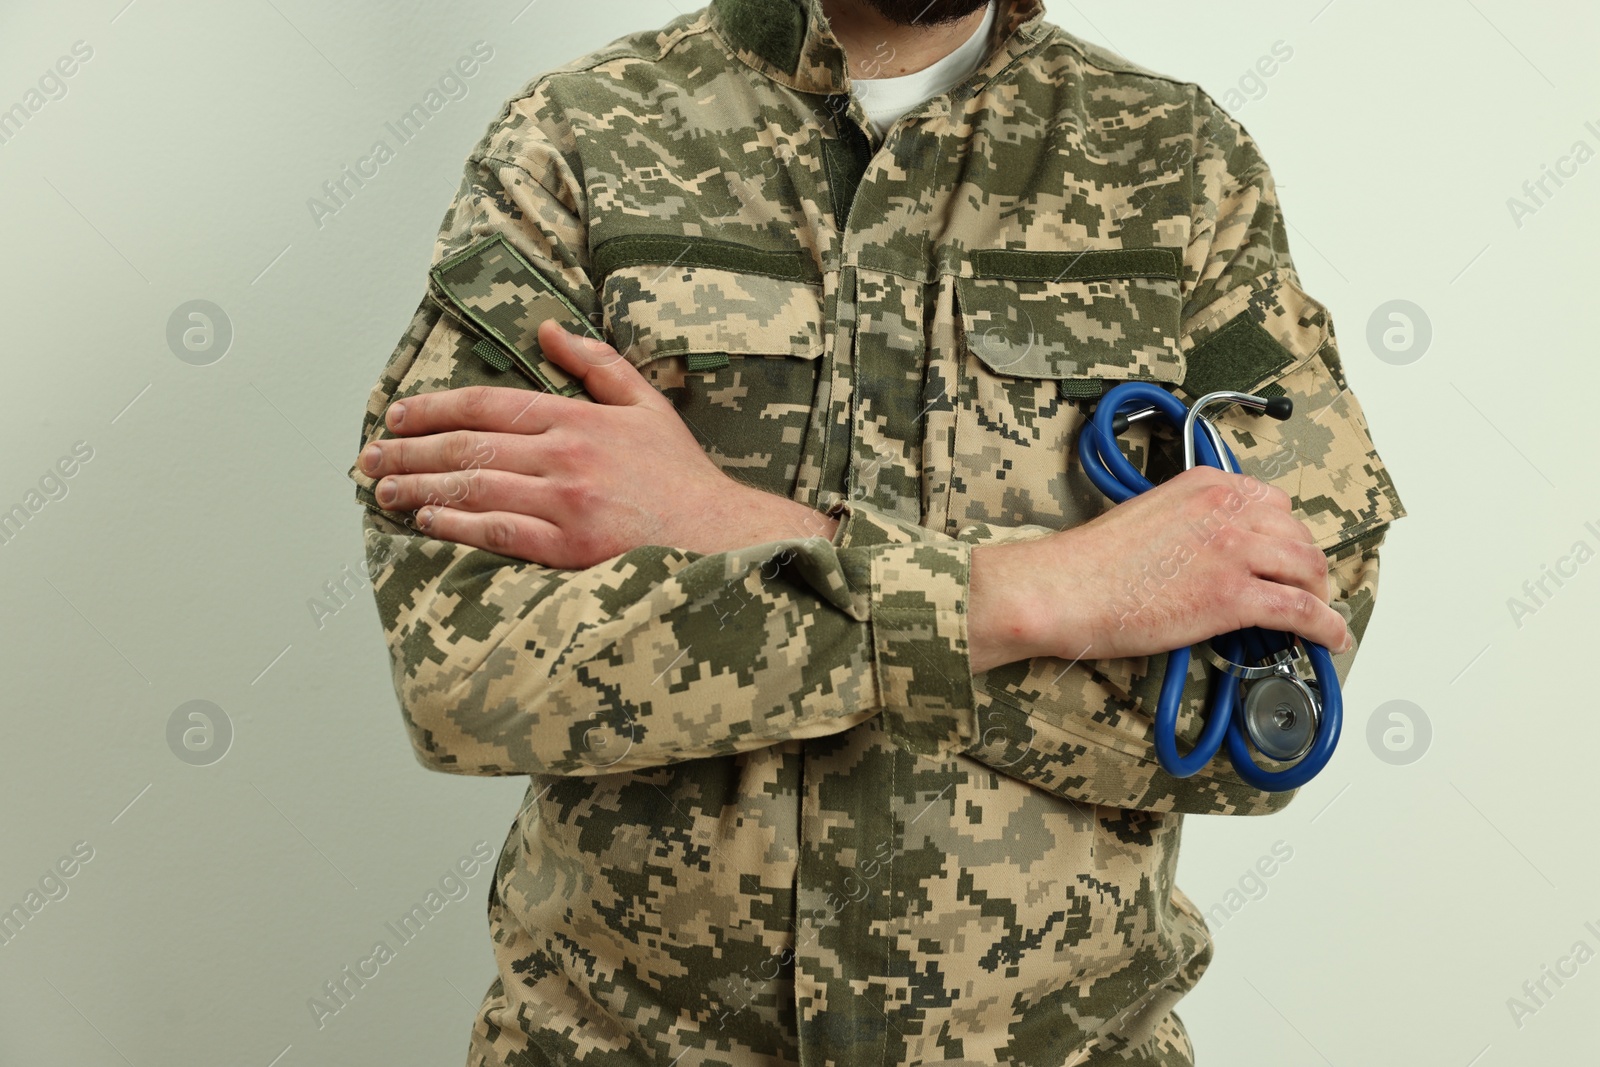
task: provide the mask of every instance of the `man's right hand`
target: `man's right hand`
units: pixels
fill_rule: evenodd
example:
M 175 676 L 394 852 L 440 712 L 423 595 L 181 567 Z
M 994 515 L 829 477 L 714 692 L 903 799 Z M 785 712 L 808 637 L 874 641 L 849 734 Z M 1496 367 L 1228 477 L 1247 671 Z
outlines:
M 1343 618 L 1331 608 L 1327 560 L 1306 526 L 1293 516 L 1290 495 L 1253 478 L 1199 466 L 1113 508 L 1089 523 L 1035 540 L 975 547 L 972 552 L 969 648 L 974 673 L 1021 659 L 1047 655 L 1070 660 L 1133 657 L 1164 653 L 1248 626 L 1295 633 L 1340 654 L 1353 643 Z

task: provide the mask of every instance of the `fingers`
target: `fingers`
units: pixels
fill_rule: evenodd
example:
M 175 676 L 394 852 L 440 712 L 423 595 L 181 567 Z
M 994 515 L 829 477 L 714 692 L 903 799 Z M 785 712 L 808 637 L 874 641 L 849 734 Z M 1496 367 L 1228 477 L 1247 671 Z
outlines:
M 1315 546 L 1294 540 L 1256 535 L 1250 540 L 1247 550 L 1249 566 L 1255 576 L 1302 589 L 1312 594 L 1325 604 L 1330 603 L 1331 591 L 1326 556 Z
M 563 557 L 565 549 L 559 529 L 543 519 L 504 512 L 470 512 L 431 504 L 418 512 L 416 524 L 428 536 L 551 567 L 564 568 L 568 566 Z
M 561 418 L 572 415 L 586 405 L 583 401 L 546 392 L 507 387 L 474 386 L 415 395 L 392 403 L 386 411 L 385 426 L 395 435 L 415 436 L 463 429 L 503 433 L 536 434 L 545 432 Z
M 1337 652 L 1343 651 L 1349 634 L 1342 616 L 1330 606 L 1335 592 L 1330 579 L 1326 555 L 1317 547 L 1311 529 L 1293 515 L 1293 499 L 1287 492 L 1251 477 L 1215 471 L 1193 476 L 1192 515 L 1208 533 L 1208 545 L 1248 568 L 1250 577 L 1244 591 L 1244 624 L 1292 632 Z
M 373 479 L 399 475 L 431 473 L 447 473 L 489 468 L 526 474 L 540 474 L 537 458 L 543 438 L 513 434 L 489 434 L 470 431 L 454 431 L 410 438 L 393 438 L 375 442 L 364 448 L 359 458 L 361 470 Z
M 658 404 L 665 402 L 659 393 L 626 358 L 605 342 L 578 336 L 566 331 L 557 320 L 547 320 L 539 325 L 538 340 L 544 355 L 583 383 L 585 389 L 593 399 L 603 404 L 620 405 Z
M 1342 616 L 1318 597 L 1305 589 L 1263 579 L 1253 579 L 1246 595 L 1244 625 L 1253 625 L 1272 630 L 1292 632 L 1307 640 L 1323 645 L 1335 654 L 1345 652 L 1350 635 Z
M 1231 474 L 1207 467 L 1197 467 L 1182 473 L 1137 498 L 1149 501 L 1148 508 L 1176 507 L 1191 523 L 1206 531 L 1214 531 L 1225 526 L 1234 526 L 1245 529 L 1270 528 L 1280 517 L 1292 519 L 1293 499 L 1283 490 L 1248 476 Z
M 430 505 L 439 505 L 455 510 L 483 513 L 503 511 L 554 521 L 560 517 L 561 498 L 549 479 L 491 469 L 393 476 L 385 477 L 374 490 L 381 506 L 393 511 L 414 511 Z
M 1284 514 L 1293 514 L 1293 497 L 1282 489 L 1249 476 L 1240 475 L 1232 477 L 1239 479 L 1240 491 L 1254 503 Z
M 542 434 L 565 418 L 580 417 L 586 401 L 545 392 L 505 387 L 476 386 L 417 395 L 392 403 L 385 413 L 385 425 L 392 434 L 412 436 L 462 429 L 505 433 Z M 581 381 L 591 398 L 601 403 L 617 405 L 671 405 L 630 363 L 606 343 L 572 335 L 553 319 L 540 325 L 539 340 L 545 356 Z
M 1187 502 L 1187 515 L 1199 530 L 1213 536 L 1227 527 L 1298 543 L 1314 544 L 1315 538 L 1309 527 L 1295 516 L 1293 498 L 1283 490 L 1248 476 L 1230 474 L 1210 468 L 1196 468 L 1183 476 L 1191 476 L 1192 493 Z
M 1249 527 L 1253 532 L 1295 543 L 1310 545 L 1315 545 L 1315 536 L 1307 525 L 1290 514 L 1274 510 L 1258 509 L 1250 518 Z

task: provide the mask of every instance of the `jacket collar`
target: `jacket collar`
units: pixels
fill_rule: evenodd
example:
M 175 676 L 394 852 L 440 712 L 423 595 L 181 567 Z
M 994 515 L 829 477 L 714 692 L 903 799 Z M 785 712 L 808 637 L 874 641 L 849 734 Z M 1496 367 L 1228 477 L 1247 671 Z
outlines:
M 775 82 L 804 93 L 840 94 L 849 92 L 848 66 L 843 50 L 831 32 L 822 9 L 822 0 L 712 0 L 709 12 L 712 27 L 742 62 Z M 991 53 L 1019 31 L 1033 38 L 1044 15 L 1044 0 L 998 0 L 998 15 L 989 48 Z

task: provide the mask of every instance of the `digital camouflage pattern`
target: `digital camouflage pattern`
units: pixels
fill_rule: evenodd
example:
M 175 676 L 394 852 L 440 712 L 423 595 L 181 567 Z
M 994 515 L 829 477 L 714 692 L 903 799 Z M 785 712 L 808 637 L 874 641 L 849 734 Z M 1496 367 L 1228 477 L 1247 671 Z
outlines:
M 1119 379 L 1286 392 L 1297 406 L 1286 424 L 1232 411 L 1218 420 L 1248 472 L 1288 490 L 1331 561 L 1337 606 L 1360 641 L 1376 600 L 1379 545 L 1404 510 L 1344 379 L 1328 312 L 1299 288 L 1271 178 L 1254 142 L 1197 87 L 1135 67 L 1046 23 L 1038 0 L 1003 0 L 987 62 L 968 82 L 908 115 L 880 140 L 849 93 L 845 62 L 815 0 L 719 0 L 654 32 L 635 34 L 533 80 L 489 126 L 441 228 L 433 284 L 371 395 L 362 440 L 381 437 L 384 408 L 397 397 L 473 383 L 538 388 L 537 321 L 554 313 L 597 328 L 674 403 L 714 459 L 733 476 L 843 518 L 831 541 L 804 527 L 779 542 L 714 555 L 645 546 L 583 571 L 559 571 L 430 538 L 376 504 L 369 480 L 353 467 L 403 719 L 424 765 L 454 774 L 531 776 L 488 902 L 499 971 L 471 1033 L 471 1065 L 1188 1065 L 1193 1053 L 1174 1008 L 1213 953 L 1201 915 L 1174 883 L 1183 814 L 1267 814 L 1290 799 L 1248 789 L 1222 765 L 1180 782 L 1154 764 L 1150 720 L 1165 658 L 1032 660 L 973 675 L 967 653 L 967 587 L 972 547 L 1077 526 L 1108 508 L 1078 466 L 1075 441 L 1088 401 Z M 1182 464 L 1171 433 L 1142 422 L 1124 437 L 1129 454 L 1158 478 Z M 1195 656 L 1182 727 L 1193 737 L 1207 679 Z M 1127 593 L 1130 613 L 1160 593 L 1156 579 Z
M 582 392 L 581 384 L 556 365 L 543 358 L 537 336 L 537 326 L 548 318 L 573 324 L 578 332 L 599 335 L 558 294 L 539 282 L 536 270 L 522 258 L 502 235 L 497 234 L 439 264 L 431 273 L 439 298 L 489 343 L 473 349 L 499 371 L 517 363 L 544 389 L 571 397 Z

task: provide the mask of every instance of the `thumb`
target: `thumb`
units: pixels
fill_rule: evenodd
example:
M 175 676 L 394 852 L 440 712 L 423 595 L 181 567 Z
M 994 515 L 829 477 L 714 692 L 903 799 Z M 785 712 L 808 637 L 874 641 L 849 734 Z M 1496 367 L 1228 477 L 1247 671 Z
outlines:
M 590 396 L 599 403 L 620 406 L 646 404 L 660 401 L 661 395 L 630 362 L 604 341 L 573 335 L 556 320 L 552 319 L 540 323 L 536 338 L 545 357 L 581 382 Z

